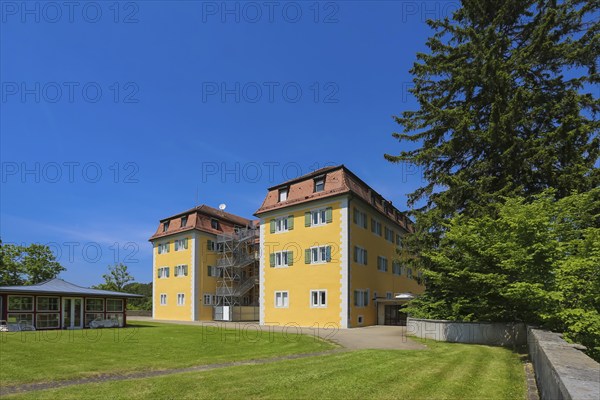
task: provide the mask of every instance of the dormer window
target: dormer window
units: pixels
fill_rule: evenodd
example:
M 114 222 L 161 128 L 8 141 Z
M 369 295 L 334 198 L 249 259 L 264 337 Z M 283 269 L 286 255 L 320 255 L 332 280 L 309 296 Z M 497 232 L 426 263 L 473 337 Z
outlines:
M 216 230 L 218 230 L 220 229 L 219 225 L 219 221 L 216 219 L 211 219 L 211 227 Z
M 181 226 L 182 228 L 186 226 L 187 225 L 188 217 L 189 216 L 185 216 L 181 218 Z
M 324 191 L 325 182 L 325 178 L 326 177 L 322 176 L 314 179 L 314 192 L 316 193 Z
M 284 189 L 279 189 L 278 196 L 278 200 L 279 202 L 286 201 L 288 196 L 288 188 L 282 188 Z
M 169 228 L 169 221 L 165 222 L 163 224 L 163 232 L 167 232 Z

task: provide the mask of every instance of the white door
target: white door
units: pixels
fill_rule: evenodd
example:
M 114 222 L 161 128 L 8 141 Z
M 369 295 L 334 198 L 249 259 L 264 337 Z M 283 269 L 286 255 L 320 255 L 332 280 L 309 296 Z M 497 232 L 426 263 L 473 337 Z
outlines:
M 63 298 L 63 329 L 83 329 L 83 298 Z

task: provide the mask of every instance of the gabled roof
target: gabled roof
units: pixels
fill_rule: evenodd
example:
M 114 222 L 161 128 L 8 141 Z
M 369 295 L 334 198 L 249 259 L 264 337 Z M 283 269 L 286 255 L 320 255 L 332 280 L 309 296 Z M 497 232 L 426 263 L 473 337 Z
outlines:
M 34 285 L 16 286 L 0 286 L 0 292 L 18 293 L 63 294 L 109 297 L 129 297 L 133 298 L 144 297 L 140 295 L 120 292 L 87 288 L 75 285 L 58 278 L 54 278 Z
M 188 210 L 160 220 L 160 224 L 155 232 L 149 240 L 152 241 L 167 236 L 193 230 L 198 230 L 216 235 L 226 233 L 233 233 L 236 226 L 243 227 L 249 227 L 256 226 L 258 222 L 216 209 L 206 205 L 201 205 Z M 220 229 L 213 229 L 211 222 L 212 219 L 217 219 L 220 223 Z M 181 217 L 187 216 L 187 224 L 181 227 Z M 165 232 L 162 224 L 169 221 L 168 228 Z
M 271 187 L 260 208 L 256 211 L 255 215 L 259 216 L 265 213 L 291 206 L 325 198 L 347 194 L 355 196 L 368 204 L 380 213 L 410 233 L 414 230 L 412 221 L 375 190 L 342 164 L 343 165 L 322 168 L 313 172 Z M 325 177 L 324 191 L 314 193 L 314 179 L 318 177 Z M 287 200 L 279 202 L 279 189 L 288 188 Z

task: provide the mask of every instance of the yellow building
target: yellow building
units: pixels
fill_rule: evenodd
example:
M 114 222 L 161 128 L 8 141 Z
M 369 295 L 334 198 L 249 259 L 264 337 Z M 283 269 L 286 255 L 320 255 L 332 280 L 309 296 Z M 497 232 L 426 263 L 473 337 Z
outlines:
M 424 290 L 419 273 L 403 266 L 397 259 L 397 249 L 404 235 L 412 231 L 412 225 L 406 216 L 345 167 L 341 165 L 322 169 L 287 182 L 271 187 L 256 215 L 261 221 L 253 221 L 203 205 L 162 220 L 150 240 L 153 245 L 153 317 L 157 319 L 178 320 L 221 320 L 232 321 L 257 320 L 266 325 L 295 325 L 305 327 L 337 327 L 346 328 L 378 324 L 397 325 L 406 320 L 401 308 L 408 299 Z
M 424 289 L 418 273 L 402 266 L 397 260 L 396 250 L 404 235 L 410 232 L 412 227 L 408 218 L 343 165 L 322 169 L 267 189 L 268 193 L 256 215 L 260 218 L 260 323 L 268 325 L 291 325 L 319 327 L 333 326 L 345 328 L 378 324 L 401 324 L 404 317 L 400 306 L 413 295 L 421 293 Z
M 242 249 L 246 255 L 251 253 L 258 239 L 251 234 L 256 231 L 253 221 L 203 205 L 162 220 L 153 236 L 149 239 L 153 246 L 153 318 L 158 319 L 191 321 L 220 319 L 229 320 L 256 320 L 258 315 L 258 290 L 255 285 L 257 264 L 254 257 L 239 258 Z M 240 246 L 239 235 L 250 232 L 244 236 L 244 246 Z

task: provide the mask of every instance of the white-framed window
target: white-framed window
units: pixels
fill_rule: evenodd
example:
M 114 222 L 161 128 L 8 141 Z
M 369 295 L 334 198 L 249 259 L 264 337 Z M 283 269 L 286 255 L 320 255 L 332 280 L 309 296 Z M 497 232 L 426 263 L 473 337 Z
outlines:
M 396 233 L 395 238 L 395 242 L 397 246 L 400 246 L 401 244 L 401 238 L 402 238 L 400 234 L 398 233 Z
M 187 276 L 188 274 L 188 266 L 186 265 L 178 265 L 174 267 L 174 276 L 176 277 L 180 277 Z
M 103 320 L 105 319 L 105 315 L 104 312 L 99 312 L 97 313 L 87 313 L 84 315 L 85 327 L 89 327 L 90 323 L 95 320 L 97 319 L 101 319 Z
M 333 218 L 333 207 L 324 207 L 326 208 L 321 208 L 305 212 L 305 227 L 317 226 L 321 226 L 332 222 Z
M 363 212 L 356 208 L 354 208 L 353 215 L 353 219 L 354 223 L 361 227 L 366 229 L 368 224 L 367 215 L 365 212 Z
M 407 268 L 407 276 L 409 279 L 413 279 L 413 273 L 412 268 Z
M 220 225 L 218 220 L 216 219 L 211 219 L 211 227 L 216 230 L 220 230 Z
M 33 313 L 8 313 L 7 316 L 7 322 L 12 324 L 24 322 L 30 325 L 33 325 Z
M 275 304 L 275 308 L 288 308 L 289 306 L 289 295 L 287 291 L 276 291 L 274 294 Z
M 181 251 L 187 249 L 188 249 L 188 239 L 186 238 L 182 239 L 179 239 L 174 241 L 174 250 L 177 251 Z
M 85 304 L 85 308 L 86 312 L 104 312 L 104 299 L 100 298 L 86 298 Z
M 160 294 L 160 305 L 162 306 L 167 305 L 167 294 Z
M 36 329 L 60 328 L 60 313 L 37 313 L 36 316 Z
M 170 274 L 170 268 L 168 267 L 161 267 L 156 271 L 158 271 L 158 275 L 157 275 L 159 279 L 164 278 L 168 278 Z
M 207 272 L 209 277 L 219 277 L 220 275 L 220 271 L 218 267 L 216 266 L 210 266 L 210 264 L 207 268 Z
M 386 299 L 388 300 L 392 299 L 392 292 L 386 292 Z
M 290 252 L 286 251 L 279 251 L 274 253 L 273 252 L 274 260 L 274 267 L 288 267 L 289 265 L 288 260 L 289 262 L 290 256 Z
M 60 311 L 60 304 L 59 297 L 54 297 L 38 296 L 36 299 L 37 304 L 36 311 Z
M 315 193 L 324 191 L 325 182 L 325 178 L 323 175 L 322 177 L 318 177 L 314 179 L 314 191 Z
M 310 299 L 311 303 L 310 303 L 312 308 L 323 308 L 327 307 L 327 290 L 311 290 L 310 293 Z
M 206 306 L 210 306 L 216 304 L 215 301 L 215 294 L 205 293 L 203 295 L 203 304 Z
M 121 299 L 106 299 L 106 311 L 109 312 L 122 312 L 124 311 L 124 307 L 123 300 Z
M 271 220 L 270 232 L 275 233 L 286 232 L 293 229 L 293 216 L 284 216 L 286 217 L 281 217 Z
M 278 196 L 278 201 L 281 202 L 286 201 L 288 197 L 288 193 L 289 189 L 287 188 L 281 188 L 283 189 L 279 189 Z
M 385 239 L 391 243 L 394 243 L 394 238 L 395 234 L 394 231 L 386 226 L 385 226 L 384 230 L 385 234 Z
M 382 236 L 382 227 L 381 222 L 377 220 L 372 218 L 371 221 L 371 231 L 379 236 Z
M 326 209 L 322 208 L 324 209 L 315 210 L 311 211 L 311 226 L 316 226 L 326 224 Z
M 354 260 L 355 262 L 360 264 L 367 265 L 368 261 L 367 256 L 367 250 L 359 246 L 354 246 Z
M 177 304 L 178 306 L 182 306 L 185 305 L 185 294 L 181 293 L 178 293 L 177 296 Z
M 369 302 L 369 289 L 356 289 L 358 290 L 354 290 L 354 305 L 357 307 L 364 307 L 368 306 Z
M 310 263 L 313 264 L 325 263 L 331 261 L 331 246 L 316 246 L 310 248 Z
M 8 311 L 33 311 L 33 306 L 34 304 L 32 296 L 16 296 L 8 295 Z
M 388 262 L 387 258 L 382 256 L 378 256 L 377 261 L 377 267 L 379 271 L 383 272 L 387 272 L 388 270 Z
M 394 260 L 392 264 L 392 273 L 395 275 L 401 275 L 402 271 L 401 265 L 399 261 L 398 260 Z
M 158 254 L 160 254 L 169 253 L 170 249 L 169 242 L 165 242 L 167 243 L 158 244 Z

